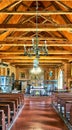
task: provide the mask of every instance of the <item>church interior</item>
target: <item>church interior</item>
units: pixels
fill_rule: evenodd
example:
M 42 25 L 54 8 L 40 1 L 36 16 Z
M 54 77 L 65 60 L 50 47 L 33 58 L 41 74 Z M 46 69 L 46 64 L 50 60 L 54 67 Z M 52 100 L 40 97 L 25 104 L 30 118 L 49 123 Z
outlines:
M 0 0 L 0 130 L 72 130 L 72 0 Z

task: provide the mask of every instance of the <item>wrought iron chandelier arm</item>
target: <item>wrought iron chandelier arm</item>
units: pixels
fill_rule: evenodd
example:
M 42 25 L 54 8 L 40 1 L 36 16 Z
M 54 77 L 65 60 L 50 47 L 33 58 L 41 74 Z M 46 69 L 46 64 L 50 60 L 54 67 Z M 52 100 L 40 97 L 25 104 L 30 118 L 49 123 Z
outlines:
M 36 58 L 39 58 L 40 56 L 40 54 L 47 55 L 48 53 L 47 44 L 46 46 L 46 41 L 45 41 L 42 47 L 39 47 L 39 43 L 38 34 L 38 16 L 39 18 L 38 11 L 38 0 L 36 0 L 36 37 L 34 38 L 32 38 L 32 48 L 28 49 L 27 50 L 25 45 L 24 48 L 24 54 L 30 56 L 32 56 L 32 54 L 36 56 Z

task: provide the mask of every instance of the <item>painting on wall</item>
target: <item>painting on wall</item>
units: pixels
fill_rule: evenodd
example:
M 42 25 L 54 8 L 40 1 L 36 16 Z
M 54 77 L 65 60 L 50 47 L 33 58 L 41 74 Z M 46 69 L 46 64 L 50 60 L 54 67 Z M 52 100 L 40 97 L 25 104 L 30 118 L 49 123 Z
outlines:
M 21 78 L 25 78 L 25 73 L 23 72 L 21 72 L 20 76 Z

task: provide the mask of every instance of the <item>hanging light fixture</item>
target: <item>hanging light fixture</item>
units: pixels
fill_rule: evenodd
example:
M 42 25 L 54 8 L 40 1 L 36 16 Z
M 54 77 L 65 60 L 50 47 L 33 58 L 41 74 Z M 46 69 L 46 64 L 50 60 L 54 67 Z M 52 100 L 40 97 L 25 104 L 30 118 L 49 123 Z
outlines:
M 48 51 L 46 43 L 46 41 L 45 39 L 44 43 L 42 47 L 39 47 L 39 43 L 38 34 L 38 1 L 36 0 L 36 38 L 34 38 L 36 39 L 32 38 L 32 48 L 31 46 L 28 50 L 24 44 L 24 55 L 27 56 L 31 56 L 35 55 L 37 59 L 38 58 L 40 57 L 40 55 L 46 56 L 47 54 L 48 56 Z
M 33 67 L 30 71 L 30 73 L 36 75 L 41 73 L 42 71 L 40 67 L 39 66 L 39 61 L 36 57 L 36 59 L 34 59 L 33 63 Z

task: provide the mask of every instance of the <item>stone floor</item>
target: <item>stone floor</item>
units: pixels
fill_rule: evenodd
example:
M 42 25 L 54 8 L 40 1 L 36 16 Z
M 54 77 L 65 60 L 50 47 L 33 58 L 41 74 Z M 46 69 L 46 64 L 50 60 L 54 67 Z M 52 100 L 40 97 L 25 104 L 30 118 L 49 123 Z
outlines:
M 10 130 L 69 130 L 63 121 L 58 114 L 53 108 L 51 104 L 51 98 L 47 96 L 48 97 L 44 96 L 32 96 L 34 97 L 29 96 L 25 96 L 25 104 L 23 109 L 22 110 L 22 111 L 17 119 Z

